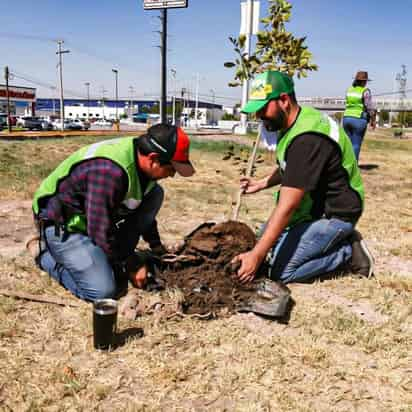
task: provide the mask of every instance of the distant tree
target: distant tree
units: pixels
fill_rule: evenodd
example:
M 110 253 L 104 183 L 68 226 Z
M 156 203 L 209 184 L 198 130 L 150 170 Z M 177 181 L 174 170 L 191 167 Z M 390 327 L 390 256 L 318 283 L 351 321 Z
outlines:
M 222 120 L 229 120 L 227 121 L 235 120 L 239 120 L 239 116 L 234 114 L 226 113 L 224 113 L 222 117 Z
M 401 126 L 403 126 L 410 127 L 408 126 L 412 124 L 412 113 L 408 112 L 398 112 L 400 113 L 396 116 L 395 121 L 397 123 Z
M 307 76 L 307 71 L 316 71 L 318 66 L 312 63 L 312 54 L 305 45 L 306 37 L 298 38 L 286 30 L 285 25 L 290 20 L 292 6 L 290 2 L 286 0 L 269 0 L 269 15 L 261 20 L 266 30 L 257 32 L 256 52 L 249 55 L 245 52 L 245 46 L 246 36 L 242 35 L 237 38 L 229 37 L 237 57 L 234 62 L 231 61 L 224 63 L 224 67 L 231 68 L 235 67 L 234 81 L 230 82 L 229 86 L 233 87 L 240 86 L 244 80 L 252 78 L 258 73 L 268 70 L 277 70 L 288 73 L 291 76 L 297 75 L 298 78 Z
M 143 105 L 140 110 L 141 113 L 150 113 L 151 108 L 149 107 L 151 106 Z
M 383 123 L 388 123 L 389 121 L 389 112 L 387 111 L 381 111 L 379 117 L 380 117 L 380 121 Z
M 160 112 L 160 108 L 158 103 L 155 104 L 150 108 L 149 113 L 155 114 L 159 114 Z

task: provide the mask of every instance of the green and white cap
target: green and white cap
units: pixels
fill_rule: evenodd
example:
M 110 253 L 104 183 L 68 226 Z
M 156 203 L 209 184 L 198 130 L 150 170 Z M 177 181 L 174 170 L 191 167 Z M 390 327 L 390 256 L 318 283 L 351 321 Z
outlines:
M 267 71 L 256 76 L 252 82 L 250 92 L 250 97 L 248 103 L 240 110 L 245 113 L 255 113 L 264 107 L 270 100 L 279 98 L 282 93 L 290 94 L 294 92 L 294 84 L 292 78 L 285 73 L 277 71 Z

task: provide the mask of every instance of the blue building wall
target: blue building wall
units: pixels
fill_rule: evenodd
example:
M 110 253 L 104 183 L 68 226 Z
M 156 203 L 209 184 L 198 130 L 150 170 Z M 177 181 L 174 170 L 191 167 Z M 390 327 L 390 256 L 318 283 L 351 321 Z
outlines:
M 53 110 L 60 111 L 60 99 L 44 98 L 36 98 L 36 111 L 51 111 Z M 86 99 L 64 99 L 65 106 L 101 107 L 101 100 L 90 99 L 89 101 Z M 130 100 L 119 100 L 118 102 L 109 99 L 104 101 L 105 107 L 113 107 L 124 108 L 130 104 Z M 133 100 L 132 105 L 138 105 L 139 111 L 145 106 L 151 108 L 159 103 L 158 100 Z M 222 105 L 213 104 L 213 103 L 199 101 L 198 106 L 200 108 L 215 108 L 222 109 Z M 185 100 L 186 107 L 187 106 L 195 108 L 195 101 L 191 100 Z M 168 101 L 168 106 L 170 106 L 172 102 Z M 178 102 L 180 99 L 176 99 Z

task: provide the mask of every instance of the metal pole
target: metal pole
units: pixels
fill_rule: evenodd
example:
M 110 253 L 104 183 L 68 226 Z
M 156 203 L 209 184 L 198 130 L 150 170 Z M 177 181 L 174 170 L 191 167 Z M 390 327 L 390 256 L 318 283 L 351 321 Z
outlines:
M 5 69 L 5 74 L 6 88 L 7 108 L 7 118 L 8 132 L 11 133 L 12 131 L 10 113 L 10 104 L 9 85 L 9 75 L 10 75 L 8 66 L 6 66 Z
M 129 86 L 130 97 L 129 114 L 130 119 L 133 121 L 133 100 L 134 88 L 131 86 Z
M 61 125 L 61 129 L 64 130 L 64 103 L 63 84 L 63 80 L 62 59 L 62 54 L 71 52 L 68 50 L 62 50 L 62 44 L 65 42 L 61 40 L 57 40 L 58 46 L 58 51 L 55 53 L 59 55 L 59 64 L 60 86 L 60 113 Z
M 116 69 L 112 69 L 112 71 L 115 75 L 115 97 L 116 105 L 115 109 L 116 123 L 116 130 L 119 131 L 119 126 L 118 107 L 118 70 Z
M 90 107 L 90 82 L 86 82 L 85 84 L 87 89 L 87 121 L 89 121 L 90 117 L 90 111 L 89 113 Z
M 251 45 L 251 40 L 253 29 L 253 0 L 247 0 L 247 5 L 246 9 L 248 13 L 247 19 L 249 23 L 247 29 L 245 47 L 245 52 L 248 57 L 250 55 Z M 249 80 L 244 80 L 243 84 L 242 95 L 242 108 L 246 103 L 249 96 Z M 241 121 L 241 131 L 240 129 L 241 134 L 247 134 L 247 115 L 242 113 L 240 117 Z
M 176 125 L 176 95 L 175 97 L 176 91 L 176 70 L 172 69 L 171 70 L 173 80 L 172 101 L 172 124 L 175 125 Z
M 198 108 L 199 90 L 199 77 L 200 77 L 199 73 L 197 73 L 196 78 L 196 89 L 195 106 L 195 126 L 197 130 L 198 128 Z
M 160 111 L 160 117 L 161 123 L 167 123 L 167 110 L 166 112 L 167 104 L 167 43 L 167 9 L 161 9 L 161 20 L 162 24 L 161 33 L 161 86 Z

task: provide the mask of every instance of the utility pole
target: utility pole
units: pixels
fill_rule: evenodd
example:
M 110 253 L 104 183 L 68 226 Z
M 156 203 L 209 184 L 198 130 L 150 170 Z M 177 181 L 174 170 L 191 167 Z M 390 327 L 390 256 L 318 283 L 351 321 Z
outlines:
M 116 69 L 112 69 L 112 71 L 115 75 L 115 96 L 116 106 L 115 110 L 116 120 L 116 131 L 119 131 L 119 126 L 118 107 L 118 70 Z
M 161 85 L 160 108 L 160 117 L 161 123 L 167 123 L 167 9 L 163 8 L 161 11 L 161 43 L 160 47 L 161 51 Z
M 55 95 L 57 88 L 53 86 L 54 87 L 50 87 L 52 95 L 52 100 L 53 112 L 53 116 L 55 116 Z M 54 118 L 53 119 L 54 121 Z
M 398 82 L 399 102 L 399 120 L 401 124 L 401 128 L 403 128 L 404 121 L 405 117 L 404 106 L 404 101 L 406 97 L 406 92 L 407 76 L 406 65 L 401 65 L 402 71 L 402 72 L 396 74 L 396 81 Z
M 134 88 L 131 86 L 129 86 L 130 101 L 129 110 L 129 116 L 132 121 L 133 121 L 133 102 Z
M 87 121 L 91 120 L 90 119 L 90 82 L 86 82 L 83 84 L 85 84 L 87 92 Z
M 105 118 L 105 114 L 104 110 L 105 104 L 105 94 L 107 90 L 106 90 L 103 85 L 101 88 L 102 98 L 102 117 L 104 121 Z
M 64 103 L 63 84 L 63 80 L 62 59 L 62 54 L 69 53 L 71 52 L 68 50 L 62 50 L 62 46 L 64 42 L 63 40 L 59 40 L 57 41 L 58 47 L 58 51 L 55 53 L 59 55 L 59 64 L 60 86 L 60 111 L 61 127 L 63 131 L 64 129 Z
M 176 87 L 176 71 L 175 69 L 171 69 L 171 72 L 173 80 L 172 100 L 172 124 L 175 125 L 176 125 L 176 91 L 175 93 Z
M 198 109 L 199 91 L 199 80 L 200 76 L 198 72 L 197 74 L 196 77 L 196 89 L 195 106 L 195 126 L 197 130 L 199 126 L 198 123 Z
M 210 89 L 211 94 L 212 92 L 212 97 L 213 107 L 214 109 L 215 101 L 215 93 L 214 89 Z
M 10 107 L 10 103 L 9 84 L 9 80 L 10 74 L 8 66 L 6 66 L 5 69 L 5 74 L 6 88 L 7 108 L 7 118 L 8 132 L 11 133 L 12 131 L 11 120 Z

